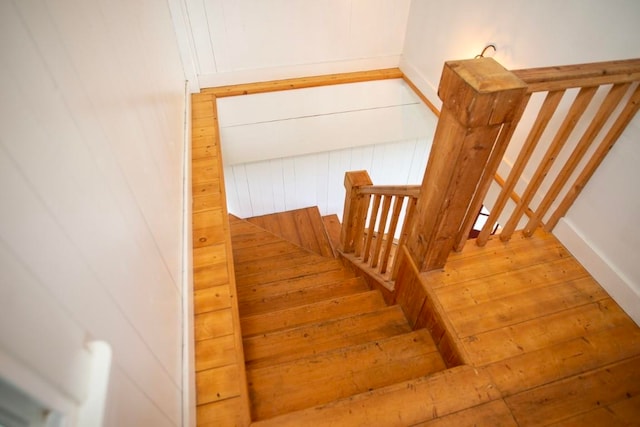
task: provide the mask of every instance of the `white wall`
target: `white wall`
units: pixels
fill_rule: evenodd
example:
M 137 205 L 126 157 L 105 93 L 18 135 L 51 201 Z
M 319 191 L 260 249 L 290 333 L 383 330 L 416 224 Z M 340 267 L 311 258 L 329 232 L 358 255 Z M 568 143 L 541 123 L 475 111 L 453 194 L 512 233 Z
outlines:
M 444 2 L 412 0 L 401 68 L 434 103 L 443 62 L 450 59 L 472 58 L 489 42 L 494 42 L 498 49 L 495 59 L 510 69 L 589 62 L 640 57 L 640 3 L 634 0 L 619 0 L 606 2 L 591 0 L 517 2 L 505 0 L 477 2 L 461 0 Z M 561 240 L 634 318 L 640 324 L 640 229 L 637 222 L 640 217 L 640 194 L 635 183 L 640 182 L 640 170 L 637 166 L 640 155 L 640 117 L 636 117 L 557 229 Z
M 178 31 L 185 33 L 185 39 L 191 41 L 196 72 L 201 87 L 205 87 L 362 70 L 397 67 L 402 49 L 410 0 L 318 0 L 314 1 L 282 0 L 185 0 L 189 27 L 185 32 L 182 23 L 177 24 Z
M 318 206 L 322 214 L 342 214 L 344 199 L 344 173 L 350 170 L 367 170 L 375 184 L 420 184 L 424 172 L 437 119 L 402 79 L 356 83 L 225 98 L 218 99 L 218 107 L 228 205 L 229 211 L 243 218 L 311 206 Z
M 60 0 L 18 0 L 0 2 L 0 151 L 0 356 L 12 365 L 0 364 L 0 376 L 21 382 L 31 375 L 40 379 L 41 391 L 49 386 L 76 403 L 86 396 L 90 354 L 85 345 L 90 340 L 105 340 L 113 349 L 113 363 L 106 415 L 107 425 L 179 425 L 181 421 L 182 365 L 182 188 L 184 137 L 184 76 L 167 3 L 148 0 L 90 1 Z

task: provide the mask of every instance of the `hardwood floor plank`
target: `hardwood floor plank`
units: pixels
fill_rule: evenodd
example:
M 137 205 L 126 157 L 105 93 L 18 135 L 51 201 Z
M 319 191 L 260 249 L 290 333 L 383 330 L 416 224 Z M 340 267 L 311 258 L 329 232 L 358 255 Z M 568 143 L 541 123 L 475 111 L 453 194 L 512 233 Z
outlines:
M 510 395 L 540 386 L 629 358 L 640 354 L 640 330 L 630 321 L 624 325 L 577 337 L 571 340 L 552 345 L 496 362 L 487 366 L 487 370 L 504 395 Z
M 426 422 L 415 424 L 411 427 L 440 427 L 463 426 L 511 427 L 516 427 L 518 425 L 511 414 L 510 410 L 502 399 L 498 399 L 448 415 Z
M 640 394 L 640 355 L 611 365 L 604 366 L 592 371 L 549 384 L 505 398 L 517 421 L 521 426 L 538 425 L 542 419 L 547 423 L 555 422 L 596 409 L 600 407 L 624 400 Z
M 580 279 L 555 284 L 531 290 L 468 307 L 447 312 L 459 338 L 480 334 L 484 332 L 551 315 L 558 312 L 608 298 L 608 295 L 592 277 L 584 277 Z
M 442 304 L 448 311 L 452 311 L 475 306 L 479 304 L 488 303 L 498 299 L 558 283 L 577 279 L 589 276 L 582 266 L 576 262 L 574 258 L 568 257 L 541 264 L 537 264 L 520 269 L 504 271 L 487 277 L 477 278 L 449 284 L 438 288 L 435 292 Z
M 581 306 L 507 327 L 464 338 L 462 342 L 471 361 L 477 366 L 481 366 L 533 351 L 559 343 L 582 337 L 584 335 L 628 324 L 629 318 L 612 299 L 608 298 L 597 302 Z
M 564 258 L 571 257 L 570 253 L 559 243 L 552 239 L 545 239 L 540 241 L 535 240 L 528 244 L 522 244 L 516 247 L 508 246 L 493 249 L 485 254 L 479 253 L 474 257 L 457 258 L 449 260 L 441 273 L 437 272 L 425 274 L 424 281 L 429 287 L 438 288 L 469 280 L 492 276 L 507 271 L 521 269 L 533 265 L 545 263 Z

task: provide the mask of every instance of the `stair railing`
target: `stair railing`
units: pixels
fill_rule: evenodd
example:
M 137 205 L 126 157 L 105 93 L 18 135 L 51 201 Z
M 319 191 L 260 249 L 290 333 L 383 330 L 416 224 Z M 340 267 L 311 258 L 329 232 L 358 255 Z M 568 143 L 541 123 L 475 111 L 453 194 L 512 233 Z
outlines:
M 516 228 L 523 228 L 524 236 L 529 236 L 542 224 L 549 232 L 565 214 L 616 141 L 640 108 L 640 59 L 509 71 L 489 57 L 474 60 L 450 61 L 445 64 L 438 92 L 443 104 L 423 182 L 420 187 L 375 187 L 365 171 L 348 172 L 345 178 L 346 193 L 341 241 L 342 253 L 356 260 L 387 281 L 395 280 L 403 260 L 394 259 L 396 252 L 410 257 L 417 270 L 422 272 L 442 268 L 451 250 L 461 250 L 482 206 L 488 207 L 490 214 L 475 242 L 482 247 L 497 227 L 502 240 L 509 240 Z M 510 169 L 505 180 L 497 173 L 501 165 Z M 496 182 L 501 187 L 492 198 L 487 196 Z M 512 164 L 505 155 L 508 148 L 515 153 Z M 396 239 L 395 232 L 400 222 L 402 230 Z M 407 247 L 400 250 L 393 244 Z
M 385 282 L 389 282 L 395 280 L 397 273 L 397 248 L 406 240 L 408 232 L 408 224 L 416 205 L 420 189 L 420 185 L 394 186 L 374 186 L 366 171 L 354 171 L 346 173 L 345 178 L 346 197 L 341 240 L 341 252 L 364 270 Z
M 511 72 L 527 84 L 527 93 L 522 102 L 519 126 L 525 134 L 517 139 L 523 142 L 506 180 L 496 174 L 496 181 L 502 187 L 495 201 L 485 201 L 485 194 L 479 192 L 471 203 L 470 210 L 483 205 L 488 206 L 491 213 L 475 242 L 482 247 L 498 223 L 504 223 L 500 230 L 501 241 L 509 240 L 516 229 L 522 229 L 525 236 L 530 237 L 539 225 L 550 232 L 566 213 L 588 181 L 640 107 L 640 59 L 518 70 Z M 464 232 L 470 230 L 474 218 L 468 216 L 456 243 L 456 250 L 461 250 L 466 240 Z M 510 209 L 505 209 L 510 199 L 516 202 Z M 536 103 L 528 102 L 535 97 L 541 102 Z M 600 141 L 594 150 L 594 143 Z M 519 193 L 516 188 L 523 188 Z

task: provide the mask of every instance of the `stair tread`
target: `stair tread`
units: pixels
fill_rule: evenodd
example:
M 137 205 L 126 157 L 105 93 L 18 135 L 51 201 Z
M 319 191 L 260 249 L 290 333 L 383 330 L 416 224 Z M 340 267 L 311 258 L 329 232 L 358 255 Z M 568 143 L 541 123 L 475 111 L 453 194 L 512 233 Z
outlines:
M 268 298 L 293 292 L 306 288 L 314 287 L 320 285 L 329 285 L 349 279 L 354 278 L 354 274 L 349 270 L 341 269 L 339 270 L 332 270 L 325 272 L 321 272 L 311 275 L 290 279 L 263 284 L 258 283 L 251 286 L 244 286 L 238 289 L 238 298 L 242 301 L 248 301 L 254 299 Z
M 457 412 L 467 408 L 500 399 L 501 395 L 489 376 L 484 370 L 462 365 L 415 379 L 390 385 L 379 389 L 308 408 L 252 423 L 256 427 L 277 426 L 281 427 L 307 425 L 312 426 L 332 426 L 336 425 L 361 426 L 379 425 L 388 426 L 403 426 L 412 425 Z
M 346 346 L 354 345 L 399 334 L 410 332 L 410 328 L 399 306 L 391 306 L 374 311 L 353 316 L 264 334 L 250 337 L 244 339 L 245 360 L 248 367 L 254 367 L 265 366 L 297 359 L 306 356 Z
M 337 260 L 318 257 L 322 259 L 311 258 L 309 263 L 298 263 L 287 268 L 281 268 L 275 269 L 265 268 L 261 271 L 245 275 L 236 275 L 236 283 L 238 287 L 247 286 L 252 286 L 258 284 L 264 284 L 310 276 L 329 271 L 344 270 L 344 266 Z
M 255 298 L 239 298 L 239 309 L 242 317 L 266 313 L 267 312 L 305 305 L 341 296 L 349 295 L 369 290 L 363 279 L 353 277 L 348 279 L 326 284 L 325 283 L 313 286 L 307 286 L 297 289 L 294 287 L 290 290 L 278 293 L 273 293 L 270 295 L 262 290 L 257 290 L 258 294 Z M 292 282 L 279 282 L 276 291 L 283 289 L 282 283 L 287 284 Z M 296 280 L 294 284 L 299 285 L 304 284 L 304 280 Z
M 266 313 L 249 316 L 243 316 L 241 320 L 241 329 L 244 337 L 290 328 L 321 321 L 363 313 L 386 307 L 380 291 L 367 291 L 311 303 L 277 310 Z
M 317 405 L 429 374 L 445 369 L 444 363 L 428 331 L 420 330 L 392 337 L 314 355 L 293 361 L 267 367 L 247 370 L 250 392 L 253 397 L 252 411 L 254 419 L 263 419 Z
M 247 221 L 257 225 L 264 229 L 304 248 L 325 257 L 334 257 L 333 251 L 320 214 L 316 206 L 248 218 Z

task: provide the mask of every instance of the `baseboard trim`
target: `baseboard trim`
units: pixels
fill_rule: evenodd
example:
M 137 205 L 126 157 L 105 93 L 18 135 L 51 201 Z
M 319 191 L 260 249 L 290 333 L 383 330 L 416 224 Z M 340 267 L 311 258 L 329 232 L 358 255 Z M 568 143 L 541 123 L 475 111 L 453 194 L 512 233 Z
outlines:
M 579 232 L 568 219 L 562 218 L 552 232 L 560 241 L 600 284 L 633 320 L 636 324 L 640 325 L 640 295 L 632 286 L 631 282 L 623 276 L 606 257 L 599 253 L 597 249 L 589 243 L 588 239 Z

